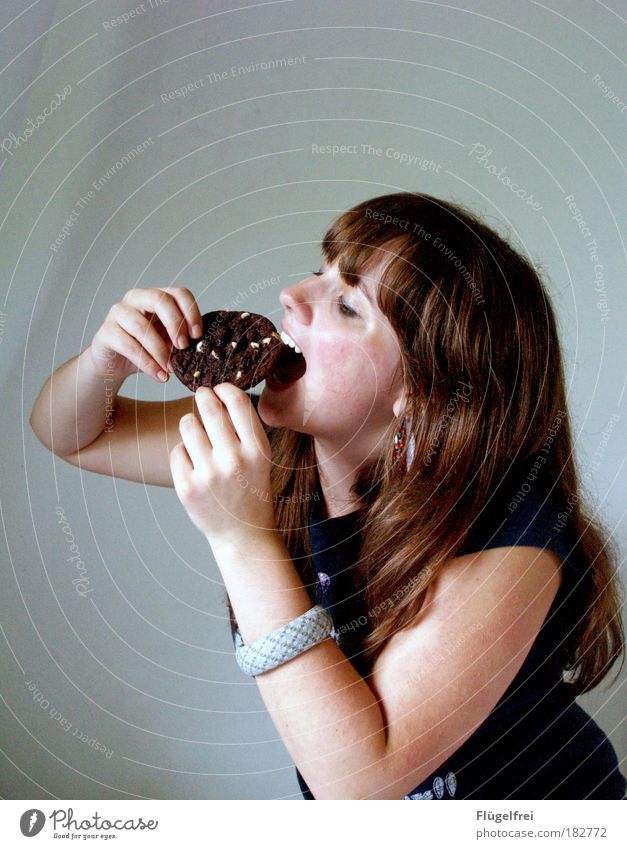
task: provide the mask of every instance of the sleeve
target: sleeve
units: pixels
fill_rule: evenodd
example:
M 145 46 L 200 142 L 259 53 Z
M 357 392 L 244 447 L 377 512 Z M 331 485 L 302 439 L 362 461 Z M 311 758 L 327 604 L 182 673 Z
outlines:
M 498 511 L 490 511 L 486 521 L 482 522 L 480 534 L 473 534 L 473 551 L 499 547 L 520 546 L 532 546 L 553 551 L 560 557 L 564 570 L 564 577 L 559 596 L 569 597 L 573 603 L 586 588 L 590 565 L 582 555 L 571 532 L 569 523 L 562 520 L 565 515 L 561 499 L 539 480 L 517 501 L 501 500 Z
M 577 568 L 582 565 L 577 560 L 568 527 L 559 519 L 560 509 L 558 500 L 548 494 L 539 487 L 536 491 L 531 490 L 512 515 L 507 514 L 495 532 L 487 547 L 506 546 L 535 546 L 548 549 L 557 553 L 563 561 L 572 561 L 572 565 Z

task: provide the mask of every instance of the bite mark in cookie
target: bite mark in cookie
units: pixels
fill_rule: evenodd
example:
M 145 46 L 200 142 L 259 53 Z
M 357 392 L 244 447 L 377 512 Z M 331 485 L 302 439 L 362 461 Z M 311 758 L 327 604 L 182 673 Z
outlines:
M 305 359 L 282 341 L 273 323 L 262 315 L 246 312 L 219 310 L 202 315 L 203 333 L 201 338 L 193 341 L 184 349 L 172 348 L 170 358 L 175 376 L 193 392 L 201 386 L 214 386 L 220 383 L 229 382 L 244 390 L 250 389 L 270 376 L 279 383 L 284 384 L 294 381 L 303 375 L 306 369 Z

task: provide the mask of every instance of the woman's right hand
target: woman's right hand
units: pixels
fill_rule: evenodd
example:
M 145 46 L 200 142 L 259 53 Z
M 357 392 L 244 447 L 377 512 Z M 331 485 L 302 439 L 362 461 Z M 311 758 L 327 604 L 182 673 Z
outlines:
M 172 345 L 180 349 L 187 347 L 190 338 L 199 338 L 202 334 L 202 315 L 192 293 L 186 288 L 167 288 L 131 289 L 110 310 L 104 322 L 95 335 L 90 346 L 92 362 L 102 376 L 124 378 L 141 370 L 160 383 L 164 382 L 159 376 L 160 371 L 167 373 L 172 370 L 169 360 Z M 194 333 L 194 325 L 199 326 Z

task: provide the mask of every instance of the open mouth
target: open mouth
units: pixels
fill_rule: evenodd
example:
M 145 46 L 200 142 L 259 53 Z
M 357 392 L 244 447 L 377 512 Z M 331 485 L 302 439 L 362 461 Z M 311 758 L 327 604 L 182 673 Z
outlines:
M 296 353 L 295 350 L 285 343 L 281 350 L 277 360 L 271 372 L 266 378 L 266 382 L 271 389 L 282 389 L 292 384 L 302 377 L 305 373 L 307 368 L 305 359 L 302 353 Z

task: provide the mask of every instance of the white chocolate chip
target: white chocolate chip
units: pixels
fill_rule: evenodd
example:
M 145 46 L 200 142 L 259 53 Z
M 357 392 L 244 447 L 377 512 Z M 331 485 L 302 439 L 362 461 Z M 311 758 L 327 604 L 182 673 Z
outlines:
M 230 343 L 233 348 L 235 348 L 237 344 L 235 341 L 233 341 Z
M 196 346 L 196 351 L 198 352 L 202 352 L 205 344 L 204 340 L 201 340 Z
M 194 372 L 193 376 L 195 379 L 201 376 L 201 371 L 198 370 Z
M 211 356 L 214 358 L 219 359 L 219 357 L 215 350 L 212 350 L 211 352 Z
M 250 346 L 254 348 L 258 348 L 260 347 L 259 343 L 253 341 L 253 342 L 250 343 Z
M 244 312 L 240 314 L 240 318 L 245 318 L 249 316 L 251 314 L 248 312 Z
M 238 370 L 236 374 L 236 380 L 238 380 L 240 378 L 242 373 L 241 370 Z
M 267 337 L 267 338 L 262 339 L 263 344 L 267 344 L 271 342 L 271 337 Z

